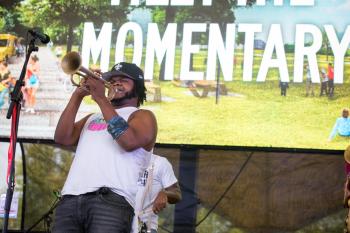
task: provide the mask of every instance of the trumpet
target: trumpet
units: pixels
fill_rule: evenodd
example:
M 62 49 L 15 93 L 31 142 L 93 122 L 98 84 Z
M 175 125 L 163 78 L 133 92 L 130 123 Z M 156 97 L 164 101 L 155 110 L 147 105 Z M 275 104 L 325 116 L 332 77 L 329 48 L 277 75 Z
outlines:
M 102 81 L 106 89 L 108 90 L 107 95 L 108 100 L 112 100 L 117 92 L 109 82 L 108 82 L 92 71 L 82 66 L 82 60 L 80 54 L 77 52 L 73 51 L 68 53 L 62 58 L 61 65 L 61 67 L 64 72 L 65 73 L 71 76 L 70 80 L 71 80 L 73 86 L 81 87 L 79 86 L 81 86 L 80 81 L 81 83 L 81 78 L 78 84 L 77 82 L 76 82 L 73 77 L 75 74 L 80 76 L 84 78 L 92 77 L 93 78 Z

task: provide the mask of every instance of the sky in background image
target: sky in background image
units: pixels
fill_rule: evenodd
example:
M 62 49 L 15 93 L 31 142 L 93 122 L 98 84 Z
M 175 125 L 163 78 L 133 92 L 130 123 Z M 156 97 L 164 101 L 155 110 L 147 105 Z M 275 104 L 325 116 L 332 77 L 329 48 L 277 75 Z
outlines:
M 272 1 L 263 6 L 259 6 L 255 5 L 250 8 L 240 7 L 235 10 L 236 23 L 248 23 L 263 24 L 263 32 L 256 34 L 256 38 L 266 40 L 269 29 L 271 24 L 281 24 L 283 33 L 284 35 L 285 43 L 293 43 L 295 35 L 295 24 L 312 24 L 317 26 L 321 29 L 323 29 L 323 25 L 330 24 L 334 26 L 339 35 L 342 35 L 345 30 L 347 25 L 350 25 L 350 0 L 315 0 L 315 6 L 290 6 L 288 1 L 283 1 L 286 3 L 282 6 L 274 6 Z

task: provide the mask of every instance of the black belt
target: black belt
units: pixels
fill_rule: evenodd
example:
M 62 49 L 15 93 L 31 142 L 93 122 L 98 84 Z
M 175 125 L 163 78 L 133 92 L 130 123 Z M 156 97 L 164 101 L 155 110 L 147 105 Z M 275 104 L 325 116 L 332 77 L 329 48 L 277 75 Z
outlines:
M 63 198 L 75 197 L 80 196 L 91 196 L 95 195 L 104 194 L 112 193 L 118 195 L 120 194 L 117 194 L 110 190 L 110 188 L 106 187 L 102 187 L 100 188 L 95 191 L 82 194 L 78 195 L 70 195 L 72 194 L 63 195 Z
M 89 192 L 81 195 L 87 195 L 85 196 L 90 195 L 96 195 L 103 194 L 107 194 L 113 192 L 109 189 L 111 188 L 106 187 L 102 187 L 97 190 L 92 192 Z

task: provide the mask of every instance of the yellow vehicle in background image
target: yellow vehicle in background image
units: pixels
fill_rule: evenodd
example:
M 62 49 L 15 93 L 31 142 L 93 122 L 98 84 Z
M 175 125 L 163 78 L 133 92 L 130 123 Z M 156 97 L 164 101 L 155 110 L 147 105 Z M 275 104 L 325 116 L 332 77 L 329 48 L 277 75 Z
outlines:
M 13 35 L 9 34 L 0 34 L 0 61 L 4 61 L 4 60 L 8 62 L 10 58 L 11 57 L 16 55 L 16 45 L 17 37 Z

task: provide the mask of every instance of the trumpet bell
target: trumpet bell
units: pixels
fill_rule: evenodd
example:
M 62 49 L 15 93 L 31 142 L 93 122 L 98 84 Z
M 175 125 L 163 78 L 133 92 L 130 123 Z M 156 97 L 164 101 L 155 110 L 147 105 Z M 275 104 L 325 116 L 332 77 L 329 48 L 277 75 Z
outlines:
M 78 87 L 80 86 L 81 78 L 82 77 L 86 78 L 90 77 L 100 81 L 103 82 L 104 85 L 106 89 L 106 93 L 108 100 L 112 100 L 117 92 L 111 84 L 98 75 L 92 71 L 82 66 L 82 60 L 80 54 L 77 52 L 73 51 L 68 53 L 62 58 L 61 64 L 62 70 L 67 74 L 71 76 L 71 81 L 73 85 Z
M 63 57 L 63 58 L 61 62 L 61 67 L 63 71 L 67 74 L 74 74 L 79 71 L 80 68 L 82 63 L 81 57 L 78 52 L 73 51 L 68 53 Z

